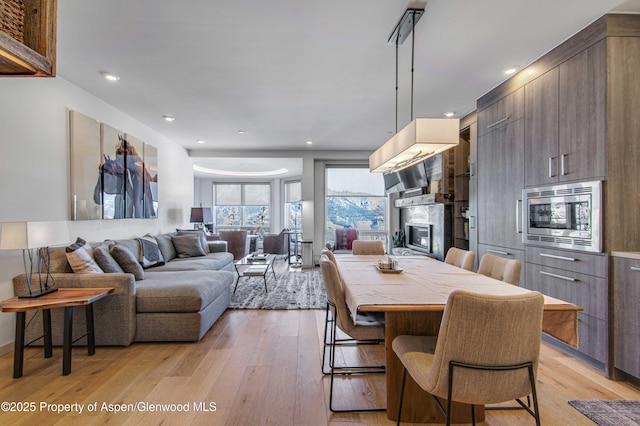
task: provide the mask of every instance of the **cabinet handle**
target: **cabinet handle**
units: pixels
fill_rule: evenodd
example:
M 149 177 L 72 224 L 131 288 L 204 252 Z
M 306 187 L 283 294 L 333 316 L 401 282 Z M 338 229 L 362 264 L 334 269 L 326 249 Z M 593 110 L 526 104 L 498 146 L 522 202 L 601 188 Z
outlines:
M 516 232 L 520 234 L 522 234 L 523 230 L 522 229 L 522 220 L 521 222 L 522 214 L 522 200 L 516 200 Z
M 492 253 L 498 254 L 506 256 L 509 256 L 510 254 L 510 253 L 502 251 L 495 250 L 491 249 L 487 249 L 486 251 Z
M 549 157 L 548 160 L 548 177 L 551 178 L 555 176 L 553 172 L 553 159 L 556 157 Z
M 540 253 L 540 256 L 543 257 L 551 258 L 561 260 L 575 262 L 579 260 L 575 258 L 573 258 L 562 256 L 556 255 L 543 253 Z
M 470 229 L 475 229 L 476 227 L 476 220 L 475 216 L 470 216 L 469 219 L 469 225 Z
M 506 117 L 495 122 L 487 126 L 487 129 L 490 129 L 506 121 L 511 117 L 509 116 Z
M 475 161 L 474 163 L 470 163 L 470 176 L 472 177 L 476 175 L 476 166 Z
M 562 154 L 561 157 L 561 175 L 564 176 L 567 174 L 566 171 L 566 161 L 567 154 Z
M 577 282 L 578 280 L 574 278 L 564 276 L 556 274 L 543 271 L 540 271 L 540 274 L 556 278 L 561 279 L 566 281 Z
M 633 271 L 637 271 L 640 272 L 640 267 L 631 267 L 629 268 Z

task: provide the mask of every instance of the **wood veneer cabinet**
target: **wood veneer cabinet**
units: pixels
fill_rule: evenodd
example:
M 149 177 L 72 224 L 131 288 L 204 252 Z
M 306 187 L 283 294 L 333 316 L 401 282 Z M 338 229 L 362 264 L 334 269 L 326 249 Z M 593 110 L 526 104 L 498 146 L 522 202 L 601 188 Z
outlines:
M 614 367 L 640 380 L 640 257 L 640 253 L 612 253 L 612 277 L 614 292 L 613 314 Z
M 510 239 L 520 237 L 514 224 L 518 197 L 514 193 L 508 197 L 497 192 L 507 188 L 494 183 L 500 175 L 504 181 L 521 182 L 521 187 L 603 179 L 602 230 L 603 254 L 583 261 L 597 263 L 608 253 L 615 251 L 640 251 L 640 119 L 640 15 L 608 13 L 479 99 L 477 104 L 478 116 L 478 235 L 480 244 L 518 249 Z M 571 288 L 576 299 L 590 303 L 593 297 L 606 300 L 611 308 L 618 283 L 610 281 L 610 274 L 575 271 L 587 285 L 565 285 L 563 281 L 540 273 L 544 271 L 568 276 L 566 266 L 543 264 L 528 257 L 525 266 L 525 287 L 555 291 L 562 287 Z M 606 374 L 611 374 L 618 347 L 612 342 L 614 323 L 611 315 L 601 316 L 602 309 L 590 309 L 580 316 L 581 351 L 595 360 L 604 361 Z M 498 130 L 516 123 L 511 119 L 488 128 L 498 118 L 500 102 L 524 91 L 523 110 L 523 154 L 512 151 L 513 161 L 524 169 L 524 178 L 520 181 L 492 143 L 500 140 Z M 495 219 L 497 204 L 510 210 L 508 214 Z M 504 138 L 518 141 L 517 131 Z M 527 254 L 531 248 L 541 249 L 527 244 Z
M 482 244 L 523 250 L 521 230 L 521 195 L 524 184 L 524 89 L 519 89 L 485 109 L 478 111 L 478 158 L 477 162 L 478 184 L 478 243 Z

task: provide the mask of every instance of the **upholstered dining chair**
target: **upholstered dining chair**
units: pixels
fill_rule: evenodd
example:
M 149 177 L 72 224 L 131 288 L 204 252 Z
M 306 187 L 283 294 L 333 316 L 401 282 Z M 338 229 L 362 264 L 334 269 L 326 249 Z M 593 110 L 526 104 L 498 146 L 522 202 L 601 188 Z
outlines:
M 323 248 L 321 251 L 321 255 L 326 255 L 335 265 L 336 263 L 336 258 L 333 252 L 330 250 L 326 248 Z
M 378 373 L 385 373 L 385 365 L 378 365 L 336 366 L 335 361 L 335 349 L 339 345 L 377 344 L 384 341 L 384 320 L 382 316 L 370 314 L 358 314 L 356 322 L 351 318 L 346 304 L 344 292 L 336 265 L 324 253 L 319 259 L 327 296 L 327 307 L 326 311 L 322 368 L 323 374 L 330 374 L 330 390 L 329 407 L 332 412 L 375 411 L 385 411 L 387 408 L 366 408 L 334 409 L 333 404 L 334 380 L 336 375 L 344 375 Z M 326 355 L 329 351 L 329 373 L 324 371 Z M 337 339 L 338 329 L 348 336 L 348 339 Z
M 470 404 L 472 421 L 475 426 L 475 406 L 515 400 L 535 418 L 536 424 L 540 425 L 539 411 L 535 384 L 540 348 L 544 299 L 540 293 L 532 292 L 520 295 L 499 296 L 479 294 L 458 290 L 451 293 L 446 304 L 438 336 L 397 336 L 392 343 L 392 347 L 404 367 L 398 415 L 398 425 L 401 420 L 403 399 L 407 372 L 418 385 L 435 399 L 436 404 L 445 416 L 447 425 L 451 423 L 450 415 L 452 401 Z M 531 395 L 533 401 L 533 410 L 519 399 Z M 446 400 L 447 409 L 439 399 Z
M 458 267 L 466 270 L 473 271 L 475 256 L 475 252 L 461 249 L 455 247 L 451 247 L 447 252 L 444 262 Z
M 487 253 L 482 256 L 477 273 L 518 286 L 520 280 L 521 264 L 519 260 L 515 259 L 508 259 Z
M 384 241 L 372 241 L 356 240 L 352 242 L 352 254 L 357 255 L 385 255 L 384 245 Z

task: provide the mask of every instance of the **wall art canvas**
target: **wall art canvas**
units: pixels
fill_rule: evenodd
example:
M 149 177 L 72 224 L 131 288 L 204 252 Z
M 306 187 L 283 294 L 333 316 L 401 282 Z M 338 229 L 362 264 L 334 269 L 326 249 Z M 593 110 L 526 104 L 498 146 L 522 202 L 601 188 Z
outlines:
M 158 153 L 157 148 L 104 123 L 99 122 L 74 111 L 70 111 L 70 127 L 72 207 L 72 220 L 93 219 L 157 218 L 158 206 Z M 88 192 L 92 195 L 86 199 Z
M 93 200 L 96 181 L 101 163 L 100 124 L 97 120 L 75 111 L 70 111 L 69 118 L 70 144 L 70 187 L 71 201 L 70 208 L 72 220 L 93 220 L 102 218 L 102 204 Z

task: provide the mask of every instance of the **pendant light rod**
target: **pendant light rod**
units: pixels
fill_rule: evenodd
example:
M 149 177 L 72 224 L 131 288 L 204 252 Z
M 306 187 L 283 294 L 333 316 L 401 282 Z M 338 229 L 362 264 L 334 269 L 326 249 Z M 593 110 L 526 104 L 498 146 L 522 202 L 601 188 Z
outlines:
M 395 133 L 399 132 L 398 131 L 398 91 L 399 87 L 398 72 L 398 66 L 399 58 L 398 60 L 399 49 L 399 45 L 398 38 L 396 38 L 396 45 L 395 60 L 396 58 L 395 67 Z
M 411 117 L 410 121 L 413 121 L 414 117 L 414 58 L 415 34 L 416 14 L 415 9 L 412 13 L 412 28 L 411 35 L 412 33 L 411 56 L 411 104 L 410 117 Z

